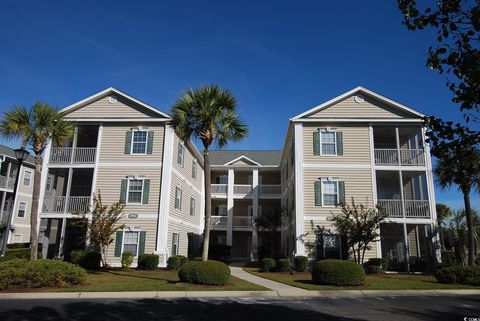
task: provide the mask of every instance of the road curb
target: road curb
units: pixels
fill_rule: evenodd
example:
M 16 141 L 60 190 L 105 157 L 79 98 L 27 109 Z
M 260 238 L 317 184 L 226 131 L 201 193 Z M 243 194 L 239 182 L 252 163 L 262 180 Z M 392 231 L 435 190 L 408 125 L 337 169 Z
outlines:
M 381 290 L 339 290 L 323 291 L 272 291 L 163 291 L 129 292 L 57 292 L 53 293 L 49 292 L 21 293 L 0 293 L 0 300 L 25 299 L 124 299 L 162 299 L 185 298 L 233 298 L 256 297 L 294 297 L 298 298 L 317 297 L 367 297 L 377 296 L 381 297 L 414 296 L 446 296 L 469 295 L 480 295 L 480 290 L 466 289 L 464 290 L 393 290 L 389 291 Z

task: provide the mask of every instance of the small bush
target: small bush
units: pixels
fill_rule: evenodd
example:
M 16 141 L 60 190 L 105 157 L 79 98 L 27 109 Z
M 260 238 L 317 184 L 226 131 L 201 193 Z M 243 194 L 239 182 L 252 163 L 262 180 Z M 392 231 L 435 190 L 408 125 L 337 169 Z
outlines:
M 14 249 L 25 248 L 29 248 L 30 246 L 30 244 L 28 243 L 12 243 L 7 245 L 7 249 Z
M 261 271 L 264 272 L 272 272 L 274 271 L 276 267 L 276 263 L 274 259 L 272 258 L 263 258 L 261 262 Z
M 465 267 L 461 266 L 454 266 L 440 269 L 436 272 L 435 276 L 438 282 L 447 284 L 456 283 L 468 285 L 480 285 L 480 266 L 469 266 Z
M 308 257 L 304 256 L 296 256 L 295 259 L 295 270 L 298 272 L 303 272 L 307 271 L 308 267 L 308 261 L 309 263 Z
M 157 268 L 159 263 L 159 256 L 155 254 L 140 254 L 138 257 L 138 262 L 137 266 L 139 269 L 146 270 L 153 270 Z
M 292 265 L 289 259 L 279 259 L 277 263 L 277 264 L 276 268 L 278 272 L 291 272 Z
M 441 256 L 442 260 L 441 267 L 443 268 L 455 266 L 458 266 L 454 251 L 450 250 L 445 250 L 441 251 Z
M 365 283 L 365 272 L 361 266 L 352 261 L 338 260 L 328 259 L 326 260 L 319 261 L 314 264 L 312 275 L 312 281 L 316 284 L 321 284 L 341 286 L 346 286 L 361 285 Z
M 29 259 L 30 257 L 30 249 L 28 248 L 14 248 L 10 249 L 7 249 L 5 256 L 5 257 L 10 258 L 20 258 Z
M 96 270 L 100 269 L 101 255 L 99 252 L 80 250 L 73 250 L 75 251 L 71 251 L 70 256 L 71 263 L 76 264 L 85 269 L 90 270 Z
M 134 255 L 133 253 L 129 251 L 126 251 L 122 253 L 121 260 L 121 264 L 122 268 L 128 269 L 131 265 L 133 262 Z
M 385 258 L 371 258 L 367 261 L 369 262 L 364 263 L 364 266 L 366 273 L 371 274 L 376 274 L 385 272 L 388 268 L 389 260 Z
M 0 289 L 16 288 L 21 287 L 32 288 L 55 287 L 67 287 L 72 285 L 81 284 L 85 282 L 86 273 L 84 269 L 78 266 L 66 262 L 55 260 L 41 260 L 31 263 L 23 259 L 12 259 L 12 260 L 0 263 Z
M 207 261 L 191 261 L 186 263 L 180 267 L 178 274 L 180 281 L 190 283 L 196 284 L 213 285 L 225 285 L 228 283 L 230 276 L 230 270 L 228 266 L 224 263 L 218 261 L 211 260 Z
M 218 244 L 213 244 L 209 246 L 209 250 L 208 255 L 210 260 L 227 260 L 231 257 L 232 247 L 228 245 Z
M 178 256 L 173 256 L 168 258 L 167 263 L 167 268 L 171 270 L 176 270 L 180 268 L 181 266 L 187 262 L 188 262 L 188 260 L 185 256 L 177 255 Z

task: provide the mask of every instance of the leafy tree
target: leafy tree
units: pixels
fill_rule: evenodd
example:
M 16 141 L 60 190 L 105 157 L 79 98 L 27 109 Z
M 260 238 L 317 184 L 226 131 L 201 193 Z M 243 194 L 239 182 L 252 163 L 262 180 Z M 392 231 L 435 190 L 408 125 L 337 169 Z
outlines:
M 431 5 L 417 5 L 417 0 L 397 0 L 399 8 L 403 15 L 403 24 L 410 30 L 420 30 L 430 27 L 435 29 L 437 36 L 437 45 L 429 47 L 427 66 L 436 70 L 441 74 L 447 74 L 447 85 L 454 95 L 452 102 L 461 104 L 461 110 L 480 112 L 480 2 L 476 0 L 444 0 L 432 1 Z M 467 122 L 470 116 L 466 115 Z M 479 118 L 474 116 L 477 121 Z
M 42 155 L 50 139 L 54 145 L 62 145 L 73 136 L 73 126 L 68 122 L 63 119 L 63 114 L 59 112 L 56 108 L 48 104 L 38 102 L 29 109 L 22 106 L 17 106 L 4 113 L 3 118 L 0 122 L 0 132 L 6 139 L 20 139 L 23 148 L 30 147 L 35 155 L 35 169 L 32 198 L 30 228 L 31 226 L 30 239 L 31 250 L 30 253 L 30 261 L 34 262 L 37 258 L 38 244 L 38 208 L 41 183 L 42 161 Z
M 108 249 L 111 243 L 113 242 L 116 231 L 123 228 L 125 226 L 117 223 L 124 217 L 123 213 L 124 205 L 117 202 L 109 206 L 102 203 L 101 194 L 99 193 L 98 197 L 94 195 L 94 201 L 91 213 L 91 221 L 89 222 L 87 227 L 89 238 L 93 246 L 99 248 L 102 258 L 102 267 L 108 267 L 107 257 Z
M 464 198 L 467 228 L 468 232 L 467 243 L 468 241 L 468 264 L 471 265 L 475 262 L 474 235 L 473 218 L 473 214 L 471 205 L 470 194 L 472 190 L 479 190 L 480 184 L 480 152 L 473 150 L 467 151 L 459 151 L 456 153 L 450 151 L 440 157 L 434 169 L 434 177 L 437 184 L 442 188 L 448 188 L 455 184 L 463 194 Z
M 171 108 L 172 120 L 170 124 L 181 139 L 187 141 L 194 137 L 201 140 L 204 148 L 204 173 L 205 195 L 205 219 L 204 238 L 202 256 L 203 261 L 208 260 L 208 254 L 210 231 L 211 203 L 211 178 L 209 152 L 211 146 L 214 142 L 220 148 L 224 147 L 230 141 L 240 141 L 247 137 L 248 131 L 247 126 L 241 122 L 236 111 L 236 100 L 230 91 L 221 89 L 218 85 L 209 85 L 194 89 L 190 89 L 183 93 Z
M 268 210 L 263 210 L 261 215 L 255 218 L 255 225 L 258 231 L 261 227 L 264 231 L 268 231 L 270 235 L 269 236 L 267 245 L 270 251 L 270 254 L 272 258 L 276 257 L 277 241 L 276 243 L 277 235 L 277 230 L 282 224 L 282 214 L 284 213 L 285 209 L 281 207 L 275 207 Z
M 452 215 L 452 211 L 449 207 L 444 204 L 440 203 L 437 203 L 436 206 L 437 218 L 438 230 L 440 239 L 440 243 L 443 249 L 444 247 L 445 249 L 444 235 L 443 230 L 444 232 L 445 224 L 445 220 L 451 216 Z
M 379 231 L 380 225 L 384 222 L 387 217 L 387 215 L 383 209 L 377 208 L 368 208 L 361 204 L 357 205 L 352 197 L 352 204 L 341 204 L 341 208 L 342 210 L 340 214 L 332 214 L 334 215 L 332 220 L 339 234 L 345 236 L 347 240 L 347 245 L 353 256 L 356 263 L 363 264 L 366 251 L 371 249 L 371 243 L 377 241 L 380 236 Z

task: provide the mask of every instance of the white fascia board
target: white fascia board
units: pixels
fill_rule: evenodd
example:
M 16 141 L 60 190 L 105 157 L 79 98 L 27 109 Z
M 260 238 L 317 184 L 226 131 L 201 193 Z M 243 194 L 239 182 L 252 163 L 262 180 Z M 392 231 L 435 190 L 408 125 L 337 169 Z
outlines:
M 66 115 L 65 120 L 69 121 L 80 122 L 99 122 L 97 123 L 104 122 L 167 122 L 171 120 L 168 118 L 70 118 Z
M 211 165 L 211 169 L 233 169 L 238 171 L 247 170 L 257 169 L 268 170 L 278 170 L 280 169 L 280 165 L 246 165 L 242 166 L 236 165 Z
M 302 122 L 308 123 L 306 122 L 337 123 L 349 122 L 356 123 L 354 122 L 361 123 L 373 123 L 371 124 L 380 123 L 423 123 L 423 119 L 415 118 L 412 119 L 408 118 L 383 118 L 385 119 L 379 118 L 307 118 L 305 119 L 291 119 L 291 122 L 295 123 Z
M 249 162 L 253 163 L 255 165 L 260 166 L 262 165 L 255 161 L 250 158 L 249 158 L 244 155 L 242 155 L 230 161 L 223 165 L 226 166 L 231 165 L 236 162 L 242 159 L 247 160 Z

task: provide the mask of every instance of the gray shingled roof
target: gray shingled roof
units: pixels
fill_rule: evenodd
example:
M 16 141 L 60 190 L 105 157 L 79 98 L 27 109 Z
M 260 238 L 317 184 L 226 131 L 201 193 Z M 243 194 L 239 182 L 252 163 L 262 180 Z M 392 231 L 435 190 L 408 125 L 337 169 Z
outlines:
M 212 165 L 223 165 L 241 156 L 244 156 L 262 165 L 271 165 L 276 166 L 280 165 L 282 151 L 278 150 L 215 150 L 210 152 L 210 160 Z
M 14 149 L 11 148 L 7 146 L 3 145 L 0 144 L 0 155 L 5 155 L 13 159 L 16 159 Z M 35 163 L 34 157 L 30 154 L 32 153 L 29 149 L 30 155 L 25 162 L 26 163 L 36 164 Z

